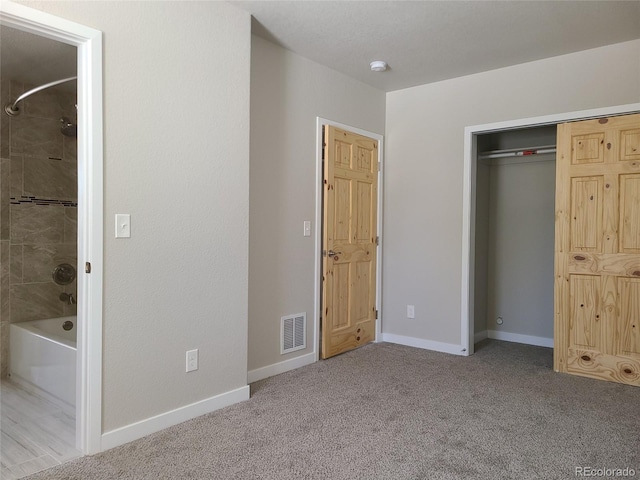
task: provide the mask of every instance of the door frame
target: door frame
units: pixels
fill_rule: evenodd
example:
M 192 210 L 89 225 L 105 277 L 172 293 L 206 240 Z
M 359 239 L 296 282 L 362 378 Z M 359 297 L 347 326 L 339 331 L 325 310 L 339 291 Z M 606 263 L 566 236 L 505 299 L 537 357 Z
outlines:
M 629 104 L 527 118 L 465 127 L 464 138 L 463 203 L 462 248 L 461 341 L 464 356 L 474 354 L 474 303 L 475 287 L 474 283 L 475 265 L 476 200 L 477 194 L 476 188 L 477 172 L 477 135 L 482 134 L 575 121 L 640 112 L 640 103 Z
M 379 164 L 377 202 L 377 234 L 379 241 L 377 246 L 376 283 L 376 308 L 378 312 L 375 331 L 375 342 L 381 341 L 382 309 L 382 230 L 383 215 L 382 206 L 383 195 L 384 149 L 384 136 L 379 134 L 361 129 L 320 117 L 316 117 L 316 198 L 315 227 L 314 304 L 313 347 L 314 361 L 318 362 L 320 354 L 320 322 L 322 287 L 322 232 L 323 218 L 322 214 L 323 200 L 323 134 L 322 129 L 323 125 L 330 125 L 360 135 L 366 136 L 378 141 L 378 160 Z
M 102 58 L 102 32 L 41 11 L 3 0 L 0 9 L 0 24 L 77 47 L 78 55 L 77 68 L 78 134 L 78 265 L 82 265 L 80 272 L 84 271 L 84 262 L 90 262 L 91 274 L 78 274 L 78 300 L 76 383 L 76 448 L 84 454 L 93 454 L 101 451 L 102 418 L 102 313 L 103 263 L 103 155 Z

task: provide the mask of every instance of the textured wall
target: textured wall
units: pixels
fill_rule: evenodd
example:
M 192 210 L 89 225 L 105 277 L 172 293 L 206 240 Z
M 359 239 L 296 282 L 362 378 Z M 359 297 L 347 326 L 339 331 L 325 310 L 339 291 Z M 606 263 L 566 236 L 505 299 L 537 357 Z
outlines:
M 383 332 L 460 345 L 461 306 L 463 163 L 464 128 L 468 126 L 594 108 L 640 102 L 640 41 L 633 41 L 398 91 L 387 94 L 384 251 L 383 278 Z M 406 319 L 406 304 L 416 304 L 416 319 Z
M 318 225 L 312 225 L 312 237 L 303 237 L 303 220 L 315 221 L 316 169 L 316 116 L 321 117 L 380 134 L 384 132 L 385 93 L 380 91 L 277 46 L 253 35 L 252 42 L 251 98 L 251 156 L 249 310 L 249 371 L 312 352 L 315 250 L 314 239 Z M 307 311 L 307 349 L 280 356 L 280 317 Z
M 2 266 L 0 282 L 1 316 L 1 334 L 2 348 L 1 365 L 3 378 L 7 374 L 8 340 L 8 327 L 10 323 L 76 314 L 76 306 L 62 302 L 59 298 L 61 291 L 76 294 L 76 281 L 67 286 L 55 285 L 51 275 L 53 268 L 60 263 L 68 263 L 75 266 L 77 262 L 77 175 L 76 138 L 62 135 L 60 118 L 64 116 L 75 122 L 75 95 L 64 91 L 58 87 L 33 94 L 20 103 L 21 114 L 10 118 L 2 112 L 2 158 L 0 168 L 1 183 L 0 188 L 0 232 L 2 255 Z M 1 104 L 7 103 L 35 86 L 2 78 Z
M 107 432 L 247 385 L 247 336 L 249 157 L 250 14 L 223 2 L 103 2 L 29 1 L 20 3 L 103 31 L 104 127 L 104 207 L 105 219 L 103 345 L 103 431 Z M 115 213 L 131 213 L 131 239 L 113 239 Z M 185 374 L 185 351 L 199 348 L 199 370 Z

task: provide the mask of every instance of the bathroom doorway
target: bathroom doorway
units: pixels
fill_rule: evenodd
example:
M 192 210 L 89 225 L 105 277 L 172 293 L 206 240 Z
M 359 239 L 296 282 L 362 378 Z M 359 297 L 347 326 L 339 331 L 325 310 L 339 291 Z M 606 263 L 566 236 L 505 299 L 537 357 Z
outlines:
M 2 40 L 2 60 L 18 57 L 15 64 L 3 65 L 2 112 L 2 147 L 1 222 L 2 284 L 1 297 L 3 341 L 2 372 L 9 373 L 12 337 L 21 335 L 12 325 L 26 327 L 33 316 L 51 317 L 53 326 L 64 333 L 52 343 L 69 347 L 68 331 L 77 330 L 77 349 L 62 381 L 48 381 L 51 367 L 26 368 L 40 373 L 38 380 L 45 379 L 44 384 L 38 385 L 28 379 L 21 385 L 11 379 L 12 386 L 2 384 L 3 456 L 7 449 L 4 415 L 14 407 L 5 406 L 5 400 L 17 399 L 20 407 L 37 407 L 31 410 L 13 409 L 14 429 L 10 435 L 29 446 L 35 454 L 56 450 L 58 463 L 79 455 L 97 453 L 101 450 L 102 288 L 103 155 L 102 139 L 102 35 L 99 31 L 20 5 L 7 3 L 0 12 L 0 28 L 10 34 L 20 31 L 20 41 Z M 52 42 L 53 48 L 70 52 L 72 73 L 57 70 L 65 61 L 52 55 L 31 64 L 32 70 L 44 70 L 57 78 L 18 78 L 20 57 L 30 43 Z M 12 470 L 3 457 L 2 478 L 17 478 L 51 466 L 45 454 L 28 460 L 12 451 Z M 36 423 L 48 432 L 38 435 L 48 446 L 39 446 L 24 437 L 28 428 L 16 425 L 20 419 Z M 17 341 L 16 355 L 25 359 L 24 349 L 32 340 Z M 5 116 L 5 96 L 11 108 L 23 109 L 14 117 Z M 50 384 L 73 383 L 68 389 L 47 391 Z M 26 400 L 34 391 L 40 396 L 36 401 Z M 56 440 L 66 443 L 64 450 L 54 446 Z M 7 54 L 4 48 L 13 48 L 18 55 Z M 38 423 L 26 417 L 31 414 L 38 415 Z M 44 323 L 30 328 L 48 330 Z M 38 346 L 38 352 L 48 350 L 50 346 Z M 65 431 L 56 421 L 72 427 Z M 63 437 L 53 441 L 53 432 Z M 33 232 L 26 227 L 34 223 Z M 42 97 L 49 99 L 41 104 Z
M 2 25 L 0 29 L 1 56 L 0 99 L 3 109 L 0 124 L 2 128 L 0 171 L 1 177 L 0 198 L 2 210 L 0 230 L 3 270 L 0 295 L 3 300 L 0 313 L 2 318 L 0 368 L 2 384 L 2 478 L 17 478 L 80 456 L 81 452 L 76 448 L 77 292 L 78 239 L 77 84 L 77 47 Z

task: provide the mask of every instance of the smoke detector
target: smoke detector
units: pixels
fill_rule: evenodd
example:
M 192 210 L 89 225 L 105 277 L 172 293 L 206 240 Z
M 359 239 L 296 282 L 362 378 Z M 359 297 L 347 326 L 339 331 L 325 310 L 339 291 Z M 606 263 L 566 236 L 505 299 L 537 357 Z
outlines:
M 374 61 L 370 63 L 370 67 L 372 71 L 377 72 L 381 72 L 387 70 L 388 67 L 386 62 L 384 61 Z

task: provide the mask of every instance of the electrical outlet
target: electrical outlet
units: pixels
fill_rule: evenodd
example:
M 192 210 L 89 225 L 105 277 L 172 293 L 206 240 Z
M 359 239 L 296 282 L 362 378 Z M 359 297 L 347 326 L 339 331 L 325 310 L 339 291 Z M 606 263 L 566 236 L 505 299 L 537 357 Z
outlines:
M 407 305 L 407 318 L 411 319 L 415 319 L 415 306 L 413 305 Z
M 186 352 L 186 372 L 190 372 L 193 371 L 198 370 L 198 349 L 194 349 Z

